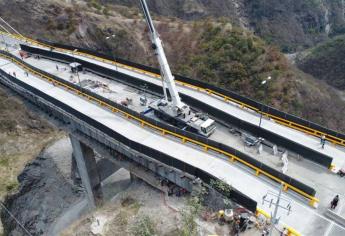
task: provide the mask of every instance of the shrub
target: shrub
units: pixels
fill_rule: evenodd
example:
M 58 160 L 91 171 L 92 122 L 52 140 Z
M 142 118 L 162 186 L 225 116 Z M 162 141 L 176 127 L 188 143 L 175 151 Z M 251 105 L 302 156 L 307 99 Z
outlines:
M 151 236 L 155 235 L 155 227 L 153 221 L 147 216 L 143 216 L 139 218 L 133 226 L 132 231 L 131 233 L 136 236 Z

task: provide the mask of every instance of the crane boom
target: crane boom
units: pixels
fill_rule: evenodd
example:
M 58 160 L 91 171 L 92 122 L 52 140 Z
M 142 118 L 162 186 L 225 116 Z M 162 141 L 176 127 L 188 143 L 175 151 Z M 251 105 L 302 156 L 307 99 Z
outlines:
M 145 0 L 140 0 L 140 1 L 145 17 L 147 23 L 150 31 L 151 40 L 152 42 L 152 46 L 158 59 L 159 65 L 160 63 L 161 74 L 165 83 L 166 83 L 170 94 L 173 105 L 179 109 L 183 109 L 181 108 L 186 104 L 183 104 L 179 95 L 175 84 L 173 75 L 172 74 L 162 45 L 162 41 L 160 39 L 158 34 L 155 29 Z
M 164 98 L 151 102 L 148 107 L 153 110 L 154 113 L 157 118 L 163 120 L 184 130 L 195 132 L 204 136 L 209 136 L 216 130 L 215 122 L 206 115 L 201 113 L 196 113 L 186 104 L 182 102 L 176 87 L 176 85 L 165 54 L 162 43 L 157 32 L 154 27 L 146 2 L 146 0 L 140 0 L 141 6 L 143 10 L 148 27 L 150 31 L 150 35 L 153 49 L 154 49 L 160 66 L 160 70 L 163 84 Z M 168 101 L 166 86 L 167 86 L 171 97 L 171 101 Z

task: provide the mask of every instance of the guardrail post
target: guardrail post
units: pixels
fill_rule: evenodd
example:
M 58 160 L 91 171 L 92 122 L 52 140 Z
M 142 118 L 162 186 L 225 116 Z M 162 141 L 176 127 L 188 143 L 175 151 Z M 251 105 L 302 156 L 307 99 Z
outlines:
M 284 184 L 284 188 L 283 189 L 285 192 L 288 191 L 288 185 L 286 184 Z
M 314 198 L 313 198 L 309 201 L 309 205 L 313 207 L 313 208 L 317 208 L 318 206 L 318 201 Z
M 204 150 L 207 152 L 209 148 L 207 147 L 209 146 L 204 146 Z
M 259 176 L 260 174 L 260 172 L 257 168 L 256 172 L 256 176 Z
M 289 233 L 288 235 L 295 236 L 303 236 L 301 234 L 294 229 L 290 227 L 287 228 L 287 229 Z
M 329 167 L 330 172 L 331 171 L 335 170 L 335 167 L 337 167 L 333 164 L 332 163 Z

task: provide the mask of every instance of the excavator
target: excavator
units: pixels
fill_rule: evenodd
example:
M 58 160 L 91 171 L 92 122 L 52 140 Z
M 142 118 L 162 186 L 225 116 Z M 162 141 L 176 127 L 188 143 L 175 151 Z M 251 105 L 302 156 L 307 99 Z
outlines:
M 152 48 L 154 51 L 159 63 L 163 90 L 164 94 L 164 98 L 152 102 L 148 105 L 154 112 L 155 116 L 177 127 L 208 137 L 214 132 L 216 128 L 215 121 L 207 116 L 206 114 L 198 113 L 194 112 L 189 106 L 181 101 L 174 79 L 163 48 L 162 42 L 155 28 L 145 0 L 140 0 L 141 6 L 150 32 L 150 36 L 152 44 Z M 167 89 L 169 90 L 170 99 L 168 98 Z

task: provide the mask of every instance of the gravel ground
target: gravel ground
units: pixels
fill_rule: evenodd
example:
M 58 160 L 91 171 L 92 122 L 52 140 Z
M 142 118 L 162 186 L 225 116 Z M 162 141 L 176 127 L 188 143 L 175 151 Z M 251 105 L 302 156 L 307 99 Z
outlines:
M 134 181 L 128 189 L 116 195 L 111 201 L 107 203 L 101 208 L 94 212 L 89 214 L 81 219 L 63 232 L 62 236 L 90 236 L 94 235 L 111 236 L 118 235 L 120 236 L 133 235 L 133 229 L 139 220 L 146 216 L 151 220 L 154 226 L 156 235 L 175 236 L 180 235 L 178 229 L 180 229 L 182 224 L 181 211 L 186 208 L 187 202 L 187 197 L 166 196 L 159 191 L 141 181 Z M 196 220 L 198 227 L 198 235 L 202 236 L 215 235 L 221 236 L 229 235 L 230 229 L 229 225 L 220 226 L 215 219 L 206 221 L 200 218 Z M 261 235 L 258 229 L 254 228 L 239 235 L 252 236 Z

